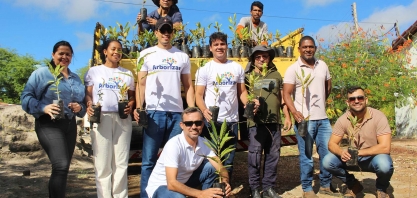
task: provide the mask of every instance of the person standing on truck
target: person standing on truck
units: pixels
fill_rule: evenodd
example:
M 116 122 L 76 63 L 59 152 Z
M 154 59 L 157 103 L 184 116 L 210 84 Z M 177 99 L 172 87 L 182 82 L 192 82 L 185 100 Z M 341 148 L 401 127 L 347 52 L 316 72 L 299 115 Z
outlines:
M 248 75 L 255 74 L 260 80 L 255 85 L 254 92 L 259 95 L 258 99 L 261 104 L 253 121 L 247 119 L 247 126 L 249 134 L 248 159 L 248 168 L 249 184 L 253 198 L 261 198 L 260 190 L 263 189 L 263 194 L 273 198 L 280 198 L 274 189 L 277 178 L 277 167 L 280 155 L 281 137 L 281 116 L 280 109 L 282 108 L 285 117 L 284 130 L 289 130 L 292 124 L 288 109 L 282 99 L 282 78 L 276 67 L 272 61 L 275 56 L 274 50 L 265 46 L 259 45 L 253 48 L 253 51 L 249 58 L 250 61 L 245 69 L 246 79 L 248 79 Z M 263 179 L 260 174 L 262 153 L 264 153 Z M 267 70 L 266 76 L 262 76 L 261 72 Z
M 85 85 L 86 95 L 85 99 L 87 106 L 87 114 L 90 116 L 94 115 L 94 111 L 92 105 L 100 101 L 101 107 L 100 123 L 94 123 L 90 133 L 91 137 L 95 171 L 97 192 L 97 197 L 101 198 L 118 197 L 128 197 L 128 181 L 127 174 L 132 128 L 132 124 L 130 115 L 134 106 L 135 84 L 132 73 L 128 70 L 118 65 L 122 57 L 121 50 L 122 46 L 119 40 L 107 40 L 103 43 L 100 55 L 103 65 L 91 67 L 87 72 L 85 76 Z M 127 119 L 121 119 L 118 112 L 118 102 L 120 98 L 119 89 L 124 83 L 129 87 L 127 94 L 129 100 L 128 104 L 124 110 L 125 114 L 129 115 Z
M 244 104 L 248 103 L 247 92 L 244 82 L 244 72 L 240 64 L 227 59 L 227 35 L 220 32 L 216 32 L 210 35 L 209 40 L 210 50 L 213 54 L 213 59 L 207 63 L 196 72 L 196 104 L 202 111 L 204 116 L 209 123 L 212 118 L 212 114 L 208 108 L 210 106 L 217 106 L 220 108 L 218 118 L 214 121 L 219 132 L 221 124 L 226 120 L 227 124 L 227 130 L 233 138 L 226 143 L 225 147 L 232 145 L 236 147 L 238 131 L 238 123 L 239 119 L 238 114 L 238 99 Z M 228 159 L 224 163 L 225 166 L 234 164 L 233 163 L 235 151 L 232 151 Z M 203 136 L 210 138 L 207 131 L 211 130 L 211 125 L 207 124 L 203 131 Z M 216 77 L 218 76 L 222 77 L 222 82 L 219 84 L 216 83 Z M 227 168 L 230 178 L 233 170 L 233 166 Z M 219 90 L 218 96 L 217 98 L 215 91 L 216 86 Z
M 145 30 L 151 31 L 150 30 L 154 31 L 156 30 L 156 26 L 157 20 L 163 17 L 169 18 L 172 21 L 174 29 L 178 29 L 182 24 L 183 21 L 181 12 L 176 4 L 178 3 L 178 0 L 152 0 L 153 2 L 158 8 L 147 15 L 146 20 L 142 20 L 142 16 L 139 12 L 136 19 L 138 22 L 138 34 L 139 34 Z
M 354 134 L 349 117 L 353 116 L 357 118 L 359 128 L 355 136 L 354 142 L 358 149 L 358 165 L 362 171 L 370 171 L 376 173 L 376 192 L 377 198 L 389 197 L 386 191 L 390 184 L 390 180 L 394 171 L 392 159 L 390 155 L 391 141 L 391 130 L 387 119 L 383 112 L 367 106 L 368 100 L 363 89 L 357 86 L 352 86 L 347 91 L 347 98 L 346 102 L 349 110 L 338 119 L 334 126 L 332 134 L 328 145 L 331 153 L 327 154 L 323 160 L 324 168 L 343 181 L 348 186 L 348 190 L 345 192 L 344 197 L 348 197 L 355 198 L 357 194 L 363 190 L 363 187 L 353 174 L 348 174 L 346 163 L 352 157 L 346 149 L 342 149 L 339 144 L 346 133 L 349 137 L 351 130 Z
M 295 121 L 298 123 L 309 117 L 308 126 L 308 132 L 305 137 L 301 137 L 298 132 L 298 127 L 295 123 L 294 129 L 298 143 L 300 165 L 301 181 L 304 198 L 314 198 L 318 197 L 314 192 L 312 187 L 313 173 L 313 159 L 312 155 L 313 143 L 315 142 L 320 159 L 320 188 L 319 193 L 328 194 L 333 194 L 333 189 L 330 187 L 332 176 L 328 171 L 323 168 L 323 157 L 329 153 L 327 145 L 329 141 L 332 131 L 331 125 L 326 113 L 326 101 L 331 91 L 332 86 L 330 73 L 327 64 L 321 60 L 315 58 L 316 47 L 314 39 L 310 36 L 305 36 L 300 39 L 298 48 L 300 55 L 297 61 L 288 68 L 285 73 L 283 89 L 283 99 L 289 110 L 292 114 Z M 302 85 L 300 79 L 297 78 L 297 75 L 302 76 L 302 69 L 306 77 L 311 74 L 311 78 L 314 78 L 309 86 L 305 89 L 305 93 L 302 93 Z
M 182 121 L 180 125 L 182 129 L 182 133 L 170 139 L 165 146 L 150 177 L 146 190 L 150 197 L 161 198 L 185 198 L 186 196 L 193 197 L 222 197 L 230 194 L 231 188 L 227 180 L 228 174 L 222 165 L 211 159 L 203 156 L 214 157 L 218 159 L 213 151 L 204 144 L 205 139 L 199 136 L 202 132 L 204 125 L 204 118 L 202 112 L 196 107 L 188 107 L 182 114 Z M 226 186 L 224 194 L 220 188 L 212 188 L 213 183 L 216 181 L 217 174 L 215 174 L 215 170 L 222 170 L 220 173 Z M 200 185 L 202 190 L 197 189 Z
M 247 27 L 249 32 L 251 36 L 250 39 L 251 39 L 249 45 L 254 46 L 259 45 L 257 44 L 268 45 L 267 40 L 264 39 L 265 36 L 267 39 L 268 33 L 267 25 L 265 22 L 261 21 L 261 18 L 263 14 L 263 4 L 259 1 L 255 1 L 251 4 L 251 8 L 250 12 L 251 16 L 249 17 L 242 17 L 239 22 L 236 31 L 239 35 L 241 38 L 242 36 L 240 32 L 243 28 Z M 258 39 L 261 38 L 261 40 Z
M 168 18 L 162 17 L 156 23 L 156 29 L 155 33 L 158 40 L 158 45 L 144 50 L 140 54 L 140 58 L 145 56 L 143 65 L 141 69 L 138 73 L 138 88 L 136 98 L 136 108 L 142 107 L 145 101 L 148 121 L 148 125 L 143 132 L 142 166 L 141 173 L 141 198 L 148 197 L 145 190 L 147 186 L 149 177 L 156 163 L 158 151 L 169 139 L 181 133 L 180 121 L 183 110 L 183 103 L 181 95 L 181 84 L 183 85 L 186 96 L 186 101 L 189 107 L 194 106 L 194 89 L 191 84 L 190 63 L 189 56 L 171 45 L 171 40 L 173 37 L 173 22 Z M 136 120 L 141 119 L 135 110 L 134 115 Z

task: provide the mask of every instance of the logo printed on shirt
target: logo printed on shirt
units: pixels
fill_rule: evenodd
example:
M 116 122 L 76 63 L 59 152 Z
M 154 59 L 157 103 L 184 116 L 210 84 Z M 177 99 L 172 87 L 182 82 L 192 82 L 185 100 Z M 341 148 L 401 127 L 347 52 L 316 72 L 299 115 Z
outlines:
M 222 80 L 220 84 L 217 85 L 232 86 L 234 85 L 238 82 L 234 81 L 234 77 L 235 77 L 233 73 L 229 72 L 226 72 L 220 75 L 218 76 L 220 76 Z M 218 83 L 215 81 L 213 81 L 213 85 L 215 85 Z
M 104 83 L 100 83 L 99 86 L 99 88 L 114 89 L 119 89 L 118 86 L 119 88 L 118 84 L 123 85 L 119 83 L 124 83 L 123 79 L 117 76 L 118 77 L 112 77 L 108 79 L 108 81 L 103 84 Z
M 181 70 L 181 67 L 176 65 L 177 63 L 177 61 L 173 58 L 169 57 L 171 58 L 166 58 L 162 59 L 162 64 L 160 65 L 155 65 L 151 68 L 154 70 L 158 70 L 177 71 Z

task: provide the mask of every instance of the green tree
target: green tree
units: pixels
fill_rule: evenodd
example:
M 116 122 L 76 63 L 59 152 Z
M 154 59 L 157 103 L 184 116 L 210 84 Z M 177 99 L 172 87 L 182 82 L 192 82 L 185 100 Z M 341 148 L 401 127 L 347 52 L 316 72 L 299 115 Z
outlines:
M 28 79 L 31 74 L 35 69 L 35 65 L 39 64 L 39 61 L 36 61 L 32 56 L 28 55 L 22 56 L 18 54 L 13 50 L 6 49 L 4 48 L 0 48 L 0 98 L 3 102 L 16 104 L 20 104 L 20 95 L 23 90 L 26 83 Z
M 394 108 L 396 104 L 398 106 L 405 105 L 406 99 L 411 97 L 415 100 L 412 105 L 416 106 L 416 89 L 417 81 L 416 74 L 416 67 L 409 65 L 410 61 L 408 47 L 413 42 L 410 40 L 406 41 L 404 45 L 397 50 L 392 50 L 391 44 L 386 35 L 381 35 L 374 31 L 363 31 L 361 28 L 358 32 L 354 31 L 347 35 L 339 34 L 339 42 L 330 44 L 328 48 L 322 48 L 320 44 L 325 40 L 319 39 L 319 45 L 318 56 L 328 64 L 332 76 L 332 81 L 333 87 L 332 92 L 327 101 L 329 107 L 327 111 L 329 117 L 337 118 L 341 112 L 345 111 L 347 107 L 345 102 L 347 93 L 347 87 L 355 85 L 360 86 L 364 89 L 369 101 L 369 106 L 373 107 L 382 111 L 388 118 L 391 128 L 395 132 L 395 115 Z

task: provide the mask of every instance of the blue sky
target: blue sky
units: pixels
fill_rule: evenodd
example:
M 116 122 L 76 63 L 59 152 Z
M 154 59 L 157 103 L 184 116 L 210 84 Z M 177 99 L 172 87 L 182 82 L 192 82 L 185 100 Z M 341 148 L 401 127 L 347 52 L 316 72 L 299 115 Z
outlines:
M 0 31 L 0 47 L 16 50 L 20 55 L 28 54 L 39 60 L 46 58 L 51 58 L 52 48 L 57 41 L 66 40 L 70 42 L 74 48 L 75 54 L 70 68 L 76 70 L 87 65 L 92 53 L 93 33 L 97 21 L 106 26 L 115 26 L 117 22 L 124 24 L 128 22 L 134 24 L 138 12 L 141 7 L 141 0 L 13 0 L 0 0 L 0 23 L 2 27 Z M 275 33 L 277 29 L 284 34 L 301 27 L 305 28 L 304 34 L 320 37 L 328 41 L 334 40 L 339 32 L 344 33 L 348 27 L 352 25 L 353 20 L 351 6 L 354 1 L 344 0 L 263 0 L 264 8 L 264 15 L 261 20 L 267 23 L 270 31 Z M 417 20 L 417 0 L 390 1 L 386 0 L 363 0 L 356 2 L 359 25 L 365 29 L 375 29 L 382 32 L 388 32 L 397 21 L 401 33 Z M 178 6 L 183 14 L 184 23 L 188 23 L 187 28 L 195 28 L 196 22 L 201 22 L 204 27 L 216 21 L 222 24 L 222 30 L 230 34 L 228 18 L 236 12 L 237 20 L 244 16 L 249 16 L 251 0 L 179 0 Z M 151 0 L 147 0 L 145 6 L 150 12 L 157 8 Z M 214 31 L 213 27 L 210 33 Z

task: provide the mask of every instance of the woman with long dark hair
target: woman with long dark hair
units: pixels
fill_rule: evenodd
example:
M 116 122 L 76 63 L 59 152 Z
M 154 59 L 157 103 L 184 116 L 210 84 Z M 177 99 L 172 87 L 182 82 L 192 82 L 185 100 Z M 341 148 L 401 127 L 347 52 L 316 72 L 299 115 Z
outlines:
M 100 123 L 94 123 L 91 133 L 92 144 L 95 172 L 96 177 L 97 197 L 128 197 L 128 189 L 127 172 L 130 144 L 132 129 L 132 118 L 130 117 L 135 101 L 135 88 L 134 79 L 131 71 L 121 67 L 118 64 L 122 56 L 122 44 L 117 40 L 108 40 L 103 43 L 100 53 L 103 64 L 98 66 L 91 67 L 85 77 L 87 113 L 91 116 L 95 114 L 91 105 L 96 105 L 99 101 L 101 106 Z M 125 119 L 120 118 L 118 111 L 118 101 L 121 97 L 120 93 L 120 87 L 124 85 L 129 87 L 127 94 L 128 104 L 124 109 L 124 114 L 130 115 Z
M 68 68 L 71 62 L 73 55 L 73 50 L 69 42 L 65 41 L 59 41 L 53 47 L 51 64 L 54 69 L 59 65 L 63 68 L 58 77 L 62 77 L 59 82 L 58 88 L 49 82 L 55 80 L 48 67 L 42 67 L 34 71 L 29 78 L 21 95 L 21 101 L 23 110 L 35 117 L 35 129 L 40 143 L 47 154 L 52 164 L 52 172 L 49 182 L 49 197 L 54 198 L 58 198 L 65 197 L 67 178 L 68 172 L 76 141 L 77 129 L 75 116 L 82 117 L 85 115 L 86 107 L 83 103 L 85 95 L 84 86 L 80 78 Z M 53 100 L 58 99 L 58 93 L 60 99 L 63 100 L 63 117 L 55 119 L 56 115 L 61 113 L 58 104 L 53 104 Z

